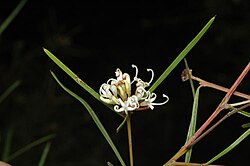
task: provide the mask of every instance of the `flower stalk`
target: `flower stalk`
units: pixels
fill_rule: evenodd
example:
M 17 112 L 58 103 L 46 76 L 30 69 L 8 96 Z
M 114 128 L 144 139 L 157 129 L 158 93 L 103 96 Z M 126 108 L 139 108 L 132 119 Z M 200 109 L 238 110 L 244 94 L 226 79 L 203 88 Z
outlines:
M 127 127 L 128 139 L 129 151 L 130 165 L 131 166 L 135 165 L 133 163 L 133 150 L 132 139 L 132 135 L 131 120 L 131 115 L 132 114 L 128 113 L 126 123 L 127 121 Z

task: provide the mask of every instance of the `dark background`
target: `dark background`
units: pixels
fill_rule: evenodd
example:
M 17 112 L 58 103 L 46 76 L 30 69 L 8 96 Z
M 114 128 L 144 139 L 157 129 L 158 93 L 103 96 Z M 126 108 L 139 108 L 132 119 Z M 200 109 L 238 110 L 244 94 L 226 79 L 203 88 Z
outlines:
M 128 163 L 127 137 L 125 128 L 117 135 L 115 131 L 122 119 L 96 100 L 82 89 L 53 63 L 43 52 L 42 47 L 47 48 L 60 59 L 85 82 L 97 91 L 102 83 L 114 76 L 114 71 L 118 66 L 122 71 L 134 74 L 131 64 L 136 64 L 139 69 L 139 77 L 149 81 L 150 76 L 146 69 L 151 67 L 155 71 L 155 81 L 165 69 L 213 16 L 217 15 L 214 23 L 205 35 L 188 55 L 187 59 L 194 75 L 204 79 L 227 87 L 231 86 L 249 61 L 250 49 L 249 45 L 250 31 L 250 1 L 244 0 L 167 1 L 162 3 L 112 4 L 105 1 L 96 3 L 84 3 L 80 1 L 28 1 L 24 8 L 0 37 L 0 93 L 4 92 L 15 80 L 21 80 L 21 84 L 0 106 L 0 145 L 1 152 L 5 136 L 8 129 L 14 129 L 12 152 L 43 136 L 53 133 L 58 134 L 52 143 L 46 165 L 76 166 L 85 165 L 105 165 L 107 161 L 120 165 L 113 152 L 83 106 L 64 91 L 56 84 L 49 71 L 53 70 L 64 84 L 85 99 L 93 108 L 106 128 L 124 159 Z M 181 72 L 185 67 L 182 61 L 177 67 L 156 90 L 160 102 L 162 93 L 168 94 L 170 100 L 166 105 L 156 108 L 152 111 L 134 114 L 132 121 L 135 165 L 162 165 L 184 144 L 189 123 L 192 106 L 192 95 L 188 82 L 182 82 L 180 78 Z M 194 147 L 192 162 L 206 162 L 211 158 L 229 145 L 246 130 L 240 126 L 250 120 L 238 114 L 231 117 Z M 214 110 L 225 94 L 215 90 L 203 88 L 200 95 L 198 126 L 202 124 Z M 231 152 L 214 163 L 230 165 L 249 165 L 249 137 Z M 14 165 L 37 165 L 44 146 L 34 148 L 11 162 Z M 19 1 L 9 0 L 1 0 L 0 5 L 0 23 L 4 20 L 14 8 Z M 237 89 L 242 92 L 249 93 L 249 73 Z M 239 98 L 233 97 L 235 101 Z

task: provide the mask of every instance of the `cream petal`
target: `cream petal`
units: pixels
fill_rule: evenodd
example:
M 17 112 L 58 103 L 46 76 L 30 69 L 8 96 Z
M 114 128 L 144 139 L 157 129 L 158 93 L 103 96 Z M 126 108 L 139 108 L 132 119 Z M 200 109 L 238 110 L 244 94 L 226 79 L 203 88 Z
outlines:
M 125 86 L 125 90 L 128 96 L 131 96 L 131 86 L 130 77 L 126 72 L 123 76 Z
M 100 95 L 100 100 L 108 104 L 117 104 L 111 99 L 105 98 L 101 96 Z

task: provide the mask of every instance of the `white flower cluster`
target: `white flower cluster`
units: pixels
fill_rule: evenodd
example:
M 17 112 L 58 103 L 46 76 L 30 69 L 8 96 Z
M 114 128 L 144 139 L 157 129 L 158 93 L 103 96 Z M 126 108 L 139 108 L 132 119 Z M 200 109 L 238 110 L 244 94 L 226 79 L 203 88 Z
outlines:
M 154 73 L 152 69 L 147 69 L 148 72 L 151 72 L 151 78 L 149 82 L 145 82 L 139 78 L 137 77 L 138 73 L 138 69 L 137 66 L 133 65 L 131 66 L 136 69 L 136 73 L 132 83 L 129 74 L 125 73 L 123 74 L 121 70 L 118 67 L 115 73 L 116 77 L 116 79 L 112 78 L 107 81 L 107 83 L 103 83 L 99 89 L 100 97 L 101 100 L 106 103 L 115 105 L 113 109 L 117 112 L 123 112 L 128 113 L 128 111 L 133 111 L 137 109 L 142 107 L 146 107 L 151 109 L 153 110 L 154 109 L 154 105 L 162 105 L 168 102 L 169 98 L 164 93 L 163 95 L 166 99 L 167 100 L 161 103 L 153 103 L 155 100 L 157 96 L 155 93 L 151 93 L 150 91 L 145 90 L 145 88 L 149 87 L 152 81 L 153 81 Z M 131 95 L 131 85 L 135 82 L 136 87 L 135 94 Z

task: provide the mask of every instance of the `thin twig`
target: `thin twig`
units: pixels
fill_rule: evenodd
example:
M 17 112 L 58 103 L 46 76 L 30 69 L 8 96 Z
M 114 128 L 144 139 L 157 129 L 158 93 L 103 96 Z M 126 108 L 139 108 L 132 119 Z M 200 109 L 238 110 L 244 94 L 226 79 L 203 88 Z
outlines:
M 232 111 L 229 112 L 225 115 L 218 121 L 212 126 L 201 135 L 189 146 L 192 146 L 196 144 L 198 142 L 208 134 L 215 128 L 225 120 L 234 114 L 250 106 L 250 104 L 247 104 L 239 108 L 235 108 L 230 105 L 228 105 Z
M 250 100 L 246 100 L 244 101 L 231 104 L 228 104 L 233 107 L 245 104 L 250 103 Z
M 227 103 L 230 98 L 235 91 L 237 87 L 241 82 L 246 75 L 250 69 L 250 61 L 248 64 L 239 76 L 235 82 L 228 91 L 226 95 L 224 97 L 221 102 L 213 113 L 207 120 L 196 132 L 190 139 L 187 143 L 186 142 L 182 148 L 167 162 L 163 165 L 167 166 L 170 165 L 184 154 L 191 148 L 193 143 L 201 134 L 220 112 L 228 105 Z
M 209 82 L 199 78 L 200 77 L 196 77 L 192 75 L 191 78 L 194 80 L 199 82 L 200 84 L 201 85 L 205 87 L 209 87 L 214 89 L 219 90 L 224 92 L 228 92 L 229 90 L 229 89 L 219 85 Z M 250 99 L 250 95 L 245 94 L 240 92 L 235 91 L 233 94 L 233 95 L 247 99 Z
M 206 128 L 212 121 L 225 107 L 225 106 L 232 95 L 237 87 L 241 82 L 245 76 L 248 72 L 250 68 L 250 63 L 248 63 L 248 64 L 240 75 L 224 97 L 219 105 L 214 112 L 208 119 L 200 128 L 194 135 L 190 140 L 187 145 L 190 143 L 192 143 Z
M 206 87 L 212 88 L 218 90 L 225 92 L 228 92 L 229 90 L 229 89 L 224 87 L 207 81 L 193 75 L 192 74 L 192 70 L 190 69 L 191 70 L 184 69 L 182 73 L 182 80 L 184 81 L 191 80 L 198 81 L 201 86 Z M 233 95 L 243 98 L 250 100 L 250 95 L 245 94 L 237 91 L 234 91 Z

